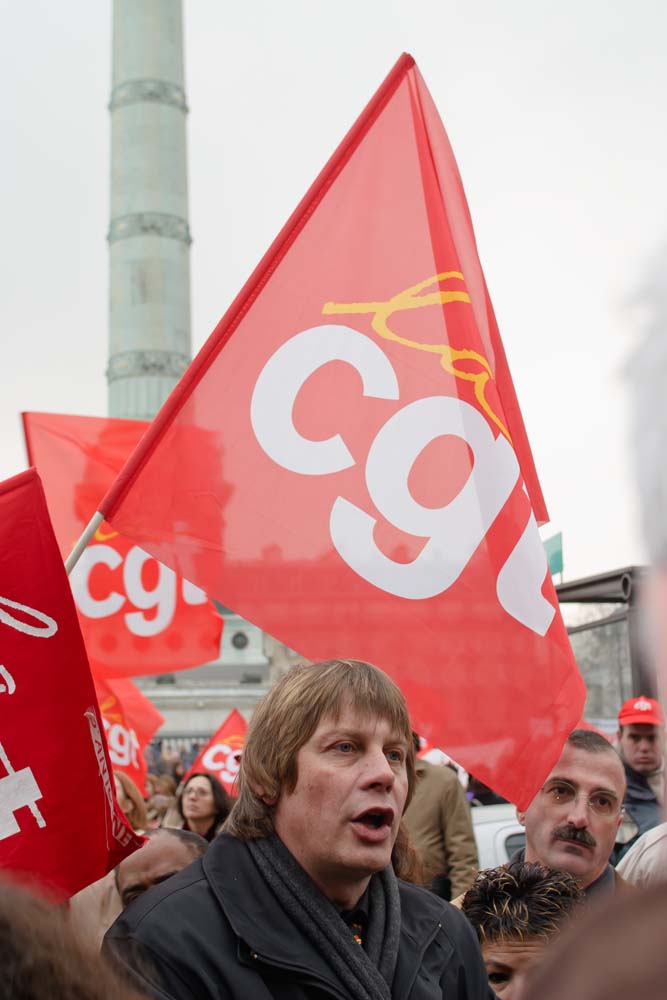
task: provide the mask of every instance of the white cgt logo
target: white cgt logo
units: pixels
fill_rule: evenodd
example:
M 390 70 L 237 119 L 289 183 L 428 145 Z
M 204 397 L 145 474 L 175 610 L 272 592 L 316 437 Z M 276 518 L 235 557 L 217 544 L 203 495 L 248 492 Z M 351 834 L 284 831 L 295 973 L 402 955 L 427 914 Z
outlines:
M 128 631 L 137 636 L 149 637 L 161 634 L 170 626 L 175 613 L 179 580 L 174 571 L 160 563 L 138 546 L 131 547 L 124 558 L 113 546 L 105 544 L 92 544 L 86 548 L 71 574 L 70 582 L 77 607 L 81 614 L 90 619 L 101 619 L 115 614 L 128 604 L 136 610 L 129 610 L 122 616 Z M 124 591 L 111 589 L 105 597 L 92 597 L 90 590 L 90 576 L 97 565 L 102 565 L 113 571 L 122 567 L 122 583 Z M 207 597 L 204 591 L 182 578 L 180 582 L 182 596 L 186 604 L 193 606 L 206 603 Z M 148 564 L 157 566 L 157 579 L 154 588 L 147 588 L 143 581 L 143 569 Z
M 216 774 L 222 781 L 230 784 L 234 782 L 240 770 L 241 751 L 225 743 L 220 743 L 214 745 L 207 750 L 202 759 L 202 764 L 207 770 Z
M 365 477 L 369 494 L 380 515 L 401 531 L 429 539 L 417 558 L 409 564 L 394 562 L 378 548 L 372 536 L 377 519 L 343 497 L 335 498 L 328 525 L 333 545 L 346 564 L 363 579 L 386 592 L 410 600 L 428 599 L 446 591 L 460 576 L 515 487 L 521 472 L 513 449 L 504 436 L 495 437 L 480 411 L 462 400 L 438 395 L 419 399 L 398 410 L 377 433 L 366 458 Z M 344 325 L 322 325 L 299 333 L 279 347 L 261 371 L 253 392 L 249 414 L 257 441 L 271 459 L 286 470 L 303 475 L 329 475 L 357 464 L 339 433 L 324 441 L 309 440 L 297 431 L 291 418 L 297 394 L 309 376 L 330 361 L 350 363 L 362 378 L 364 396 L 386 399 L 400 399 L 399 383 L 390 360 L 374 340 Z M 497 600 L 510 616 L 543 637 L 556 612 L 540 591 L 548 567 L 533 512 L 497 578 Z M 451 502 L 437 509 L 425 507 L 413 499 L 408 487 L 409 473 L 420 452 L 432 441 L 445 434 L 460 437 L 473 454 L 473 467 L 466 483 Z

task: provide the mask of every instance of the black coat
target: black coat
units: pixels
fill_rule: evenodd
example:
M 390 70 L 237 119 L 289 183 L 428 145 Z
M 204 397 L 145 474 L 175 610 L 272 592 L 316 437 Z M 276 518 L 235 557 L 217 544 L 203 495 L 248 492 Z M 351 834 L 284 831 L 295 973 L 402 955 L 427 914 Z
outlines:
M 179 1000 L 300 1000 L 350 999 L 348 992 L 321 955 L 285 913 L 255 865 L 244 843 L 227 834 L 220 834 L 203 858 L 134 901 L 106 934 L 103 951 L 149 996 Z M 493 1000 L 474 931 L 460 912 L 423 889 L 399 881 L 402 921 L 398 959 L 392 994 L 398 1000 Z

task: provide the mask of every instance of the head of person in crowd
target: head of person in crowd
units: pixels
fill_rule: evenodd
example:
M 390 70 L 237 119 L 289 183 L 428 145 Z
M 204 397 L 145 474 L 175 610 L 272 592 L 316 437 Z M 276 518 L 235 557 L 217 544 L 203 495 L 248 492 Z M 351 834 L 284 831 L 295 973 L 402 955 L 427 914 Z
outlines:
M 145 796 L 146 800 L 150 799 L 158 790 L 158 776 L 150 772 L 146 774 L 145 781 Z
M 210 842 L 230 813 L 231 801 L 225 790 L 215 777 L 207 773 L 195 773 L 189 777 L 183 788 L 178 801 L 178 810 L 183 820 L 183 828 L 199 834 Z
M 187 772 L 187 768 L 184 762 L 179 758 L 174 762 L 172 770 L 173 778 L 176 783 L 180 783 L 184 777 Z
M 148 827 L 148 818 L 144 799 L 136 785 L 124 772 L 114 771 L 115 790 L 118 803 L 129 823 L 135 832 L 142 832 Z
M 537 863 L 513 862 L 505 866 L 481 871 L 464 897 L 462 909 L 477 933 L 492 989 L 504 1000 L 516 1000 L 530 971 L 541 959 L 548 944 L 560 930 L 563 923 L 576 909 L 583 895 L 573 875 L 545 868 Z
M 660 704 L 656 700 L 643 696 L 628 699 L 622 706 L 619 713 L 618 749 L 624 762 L 639 775 L 650 775 L 661 769 L 664 763 L 665 737 L 664 718 Z
M 115 881 L 123 908 L 150 888 L 166 880 L 206 853 L 209 843 L 202 837 L 190 831 L 167 828 L 149 831 L 146 835 L 148 839 L 143 846 L 123 860 L 115 869 Z
M 126 1000 L 140 1000 L 139 994 L 119 979 L 97 953 L 83 947 L 69 925 L 64 907 L 56 907 L 25 889 L 3 879 L 0 884 L 0 1000 L 45 1000 L 49 998 L 75 998 L 79 1000 L 105 1000 L 122 997 Z
M 622 807 L 626 784 L 624 769 L 617 752 L 603 736 L 594 731 L 580 729 L 572 732 L 565 743 L 561 756 L 537 794 L 525 812 L 518 811 L 518 817 L 526 830 L 525 860 L 570 873 L 585 890 L 603 876 L 612 875 L 608 864 L 622 815 Z
M 239 795 L 224 829 L 243 840 L 263 838 L 275 832 L 325 896 L 343 907 L 358 900 L 372 875 L 393 863 L 398 876 L 410 875 L 415 860 L 400 820 L 415 788 L 415 749 L 406 703 L 400 690 L 385 673 L 364 662 L 335 660 L 296 667 L 283 676 L 258 706 L 248 729 L 239 775 Z
M 562 1000 L 569 997 L 578 1000 L 663 1000 L 667 981 L 667 949 L 665 945 L 665 915 L 667 911 L 667 884 L 639 891 L 616 895 L 603 906 L 593 908 L 563 932 L 531 976 L 523 1000 Z
M 170 775 L 165 775 L 158 776 L 155 790 L 157 794 L 160 794 L 166 796 L 175 797 L 177 788 L 175 779 Z

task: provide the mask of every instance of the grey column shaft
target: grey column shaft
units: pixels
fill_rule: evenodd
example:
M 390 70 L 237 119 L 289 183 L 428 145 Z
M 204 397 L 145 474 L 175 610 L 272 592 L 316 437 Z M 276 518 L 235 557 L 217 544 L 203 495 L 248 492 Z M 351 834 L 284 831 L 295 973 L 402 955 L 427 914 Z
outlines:
M 109 233 L 110 271 L 109 369 L 109 415 L 151 419 L 188 365 L 190 354 L 190 282 L 186 139 L 186 103 L 184 90 L 182 0 L 113 0 L 113 73 L 110 105 L 111 121 L 111 213 Z

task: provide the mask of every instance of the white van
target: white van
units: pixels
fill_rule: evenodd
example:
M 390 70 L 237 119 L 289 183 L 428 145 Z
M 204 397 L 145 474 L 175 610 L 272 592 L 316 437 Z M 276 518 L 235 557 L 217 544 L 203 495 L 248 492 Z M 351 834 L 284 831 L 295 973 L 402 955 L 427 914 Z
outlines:
M 517 820 L 515 806 L 510 803 L 503 803 L 485 806 L 472 806 L 471 811 L 474 832 L 479 856 L 479 869 L 493 868 L 506 863 L 517 850 L 525 847 L 525 830 Z

